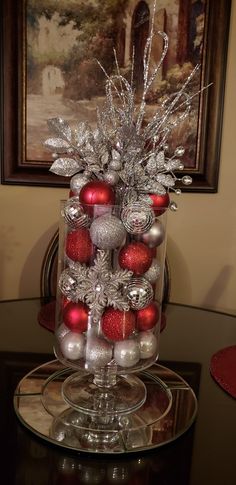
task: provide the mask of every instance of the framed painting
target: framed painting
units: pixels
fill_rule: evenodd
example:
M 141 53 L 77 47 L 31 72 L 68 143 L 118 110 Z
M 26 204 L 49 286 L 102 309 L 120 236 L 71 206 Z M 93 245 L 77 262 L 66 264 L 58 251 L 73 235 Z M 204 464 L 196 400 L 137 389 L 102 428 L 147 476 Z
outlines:
M 18 0 L 2 0 L 1 71 L 2 119 L 1 134 L 2 142 L 1 159 L 3 184 L 13 184 L 63 187 L 68 185 L 68 179 L 57 176 L 49 171 L 53 159 L 42 143 L 49 137 L 47 119 L 60 116 L 69 122 L 87 121 L 95 127 L 97 107 L 102 107 L 105 96 L 105 74 L 97 62 L 97 59 L 110 76 L 116 69 L 114 48 L 120 69 L 124 76 L 130 76 L 133 50 L 139 54 L 134 57 L 134 79 L 137 99 L 143 76 L 142 53 L 150 32 L 152 17 L 155 30 L 166 32 L 169 39 L 169 48 L 157 78 L 146 98 L 147 116 L 157 111 L 160 100 L 178 91 L 197 63 L 201 66 L 191 86 L 194 95 L 193 109 L 187 119 L 177 127 L 170 142 L 174 147 L 177 140 L 185 149 L 184 160 L 184 173 L 193 177 L 193 185 L 184 187 L 184 191 L 205 192 L 217 192 L 219 170 L 229 23 L 231 2 L 227 0 L 160 0 L 156 2 L 156 10 L 153 18 L 154 0 L 139 1 L 129 0 Z M 159 61 L 163 44 L 161 39 L 153 42 L 152 60 L 154 65 Z M 201 88 L 211 84 L 207 91 Z

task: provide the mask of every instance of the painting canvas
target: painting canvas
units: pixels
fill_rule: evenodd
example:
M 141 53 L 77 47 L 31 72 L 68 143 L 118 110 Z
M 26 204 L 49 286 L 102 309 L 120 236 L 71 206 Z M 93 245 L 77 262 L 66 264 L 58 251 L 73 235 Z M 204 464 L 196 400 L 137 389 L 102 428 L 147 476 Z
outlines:
M 150 32 L 154 1 L 112 0 L 40 0 L 28 0 L 26 7 L 26 77 L 26 159 L 42 162 L 51 160 L 51 155 L 43 146 L 43 140 L 49 137 L 46 120 L 59 115 L 71 123 L 87 120 L 91 125 L 95 125 L 97 106 L 101 107 L 105 98 L 105 75 L 100 63 L 108 75 L 116 72 L 115 51 L 121 73 L 130 81 L 134 53 L 134 85 L 137 103 L 139 103 L 142 90 L 143 76 L 143 52 Z M 146 120 L 153 116 L 161 102 L 168 96 L 178 91 L 196 65 L 202 61 L 206 4 L 204 0 L 188 1 L 158 0 L 154 17 L 154 32 L 165 31 L 169 38 L 169 49 L 157 77 L 153 83 L 147 97 Z M 194 108 L 187 119 L 177 127 L 170 142 L 172 150 L 176 145 L 176 140 L 180 140 L 186 149 L 184 161 L 186 167 L 195 168 L 196 162 L 198 113 L 199 107 L 198 95 L 193 104 Z M 160 61 L 163 47 L 163 38 L 156 33 L 153 41 L 150 70 Z M 190 93 L 196 93 L 200 90 L 201 68 L 190 85 Z

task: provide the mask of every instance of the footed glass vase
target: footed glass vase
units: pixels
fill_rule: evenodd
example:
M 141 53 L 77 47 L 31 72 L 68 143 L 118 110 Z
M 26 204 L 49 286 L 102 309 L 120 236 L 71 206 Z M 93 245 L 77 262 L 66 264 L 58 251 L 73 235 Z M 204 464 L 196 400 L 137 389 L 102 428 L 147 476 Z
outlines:
M 55 353 L 60 362 L 73 370 L 62 382 L 62 395 L 67 407 L 56 419 L 51 430 L 52 436 L 57 439 L 63 426 L 70 431 L 65 438 L 70 441 L 70 435 L 79 440 L 81 449 L 96 451 L 116 450 L 134 442 L 145 444 L 150 438 L 146 420 L 156 418 L 143 418 L 140 409 L 147 404 L 147 390 L 144 380 L 139 376 L 158 359 L 166 244 L 166 208 L 153 209 L 137 202 L 123 207 L 116 205 L 89 205 L 81 204 L 79 198 L 75 196 L 62 203 L 59 239 L 58 285 L 55 338 Z M 170 397 L 163 391 L 161 402 L 157 410 L 158 416 L 164 415 L 170 403 Z

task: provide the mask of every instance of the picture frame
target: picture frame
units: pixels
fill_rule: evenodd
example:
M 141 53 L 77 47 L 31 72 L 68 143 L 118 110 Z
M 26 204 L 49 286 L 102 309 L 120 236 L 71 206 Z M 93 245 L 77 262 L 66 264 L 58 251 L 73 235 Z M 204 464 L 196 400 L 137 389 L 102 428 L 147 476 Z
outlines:
M 1 42 L 1 120 L 1 166 L 2 184 L 60 187 L 65 187 L 69 185 L 68 179 L 55 175 L 48 170 L 53 161 L 37 160 L 30 160 L 26 158 L 26 88 L 27 84 L 26 73 L 26 33 L 25 11 L 27 4 L 26 0 L 3 0 L 1 7 L 2 31 Z M 193 168 L 184 168 L 184 174 L 193 177 L 193 184 L 183 187 L 183 191 L 194 192 L 217 192 L 220 163 L 221 140 L 223 119 L 224 97 L 227 57 L 228 34 L 229 30 L 231 0 L 206 0 L 205 23 L 201 75 L 201 86 L 211 85 L 208 89 L 200 93 L 199 112 L 197 127 L 196 159 Z M 186 3 L 179 0 L 181 4 Z

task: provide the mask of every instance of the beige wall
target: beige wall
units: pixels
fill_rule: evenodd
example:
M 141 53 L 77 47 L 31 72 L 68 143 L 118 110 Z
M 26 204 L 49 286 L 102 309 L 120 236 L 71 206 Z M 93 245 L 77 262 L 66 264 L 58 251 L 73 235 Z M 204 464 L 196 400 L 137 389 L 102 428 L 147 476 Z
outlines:
M 236 97 L 235 93 L 236 67 L 235 47 L 236 43 L 236 0 L 233 0 L 230 32 L 222 146 L 219 185 L 218 194 L 184 194 L 177 199 L 180 211 L 169 214 L 168 229 L 168 255 L 171 268 L 172 287 L 171 292 L 171 301 L 236 313 L 236 198 L 235 194 L 236 170 Z M 67 196 L 67 189 L 5 186 L 1 185 L 0 190 L 0 202 L 1 206 L 0 225 L 0 299 L 15 299 L 39 296 L 40 272 L 43 255 L 49 240 L 56 229 L 59 211 L 59 201 Z

